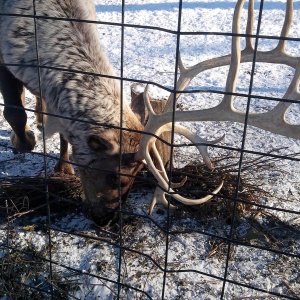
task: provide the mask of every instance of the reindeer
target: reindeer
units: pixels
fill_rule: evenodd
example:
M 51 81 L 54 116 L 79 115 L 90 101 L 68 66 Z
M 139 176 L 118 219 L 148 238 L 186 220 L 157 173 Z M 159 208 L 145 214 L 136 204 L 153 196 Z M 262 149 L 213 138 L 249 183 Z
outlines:
M 45 136 L 49 137 L 56 132 L 60 132 L 63 142 L 71 143 L 73 159 L 78 168 L 85 195 L 85 201 L 89 208 L 88 212 L 92 219 L 101 225 L 114 216 L 114 210 L 119 204 L 119 198 L 125 199 L 136 174 L 144 164 L 133 157 L 137 151 L 143 126 L 125 99 L 121 99 L 120 83 L 115 77 L 115 73 L 100 43 L 96 25 L 85 20 L 95 20 L 95 9 L 93 0 L 84 1 L 80 0 L 2 0 L 0 4 L 0 88 L 4 101 L 4 116 L 13 129 L 11 141 L 15 149 L 20 152 L 33 150 L 36 143 L 35 136 L 27 124 L 27 116 L 24 107 L 24 87 L 45 101 L 46 113 Z M 73 173 L 73 168 L 69 165 L 66 172 Z M 65 168 L 63 164 L 56 167 L 61 170 Z M 66 148 L 62 152 L 66 155 Z
M 282 39 L 272 51 L 257 51 L 253 44 L 254 0 L 249 0 L 245 50 L 241 50 L 241 36 L 240 23 L 242 11 L 245 0 L 237 0 L 233 21 L 232 54 L 201 62 L 191 67 L 185 67 L 179 55 L 178 62 L 180 73 L 174 92 L 170 95 L 163 112 L 157 115 L 152 108 L 147 87 L 143 96 L 137 98 L 134 105 L 138 107 L 131 109 L 126 101 L 122 101 L 119 84 L 98 39 L 96 27 L 93 23 L 62 19 L 93 20 L 95 15 L 92 0 L 85 7 L 80 0 L 63 0 L 35 1 L 35 7 L 32 6 L 32 0 L 7 0 L 1 2 L 0 7 L 2 14 L 0 22 L 0 88 L 4 98 L 5 106 L 4 115 L 13 128 L 12 141 L 15 148 L 20 151 L 31 151 L 35 144 L 34 136 L 26 124 L 26 115 L 22 102 L 23 85 L 38 96 L 42 96 L 45 100 L 47 110 L 46 135 L 50 135 L 56 131 L 60 132 L 65 140 L 72 145 L 74 160 L 78 167 L 86 198 L 85 202 L 93 207 L 89 211 L 92 218 L 101 224 L 113 216 L 112 210 L 118 207 L 120 195 L 125 199 L 134 177 L 145 163 L 158 181 L 158 186 L 154 194 L 149 211 L 151 213 L 156 203 L 160 202 L 169 208 L 174 208 L 165 196 L 169 192 L 174 199 L 187 205 L 200 204 L 210 200 L 222 187 L 222 181 L 211 194 L 199 199 L 189 199 L 176 193 L 173 188 L 182 186 L 186 179 L 178 183 L 171 182 L 156 145 L 157 138 L 165 132 L 174 131 L 190 140 L 198 149 L 208 167 L 214 168 L 207 152 L 207 145 L 218 143 L 224 136 L 210 142 L 205 140 L 176 122 L 215 121 L 227 121 L 244 123 L 275 133 L 300 140 L 299 125 L 289 124 L 285 119 L 285 115 L 292 103 L 299 103 L 300 59 L 286 53 L 285 48 L 293 13 L 293 0 L 287 0 L 286 14 L 281 34 Z M 283 98 L 272 110 L 262 113 L 252 113 L 237 110 L 233 104 L 240 63 L 254 61 L 254 52 L 258 62 L 287 64 L 295 69 L 294 76 Z M 174 111 L 177 99 L 196 75 L 206 70 L 226 65 L 230 65 L 224 96 L 221 102 L 215 107 L 204 110 L 186 111 Z M 36 41 L 40 50 L 36 53 Z M 56 21 L 47 17 L 56 17 Z M 36 18 L 31 17 L 36 12 Z M 16 16 L 24 13 L 26 16 Z

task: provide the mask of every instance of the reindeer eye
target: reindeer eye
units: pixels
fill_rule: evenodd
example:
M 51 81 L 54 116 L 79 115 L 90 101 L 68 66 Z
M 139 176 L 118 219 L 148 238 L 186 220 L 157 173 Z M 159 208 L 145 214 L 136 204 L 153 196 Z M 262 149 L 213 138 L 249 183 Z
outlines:
M 106 179 L 107 184 L 113 189 L 114 189 L 118 188 L 119 184 L 119 177 L 117 175 L 113 174 L 112 175 L 108 175 Z

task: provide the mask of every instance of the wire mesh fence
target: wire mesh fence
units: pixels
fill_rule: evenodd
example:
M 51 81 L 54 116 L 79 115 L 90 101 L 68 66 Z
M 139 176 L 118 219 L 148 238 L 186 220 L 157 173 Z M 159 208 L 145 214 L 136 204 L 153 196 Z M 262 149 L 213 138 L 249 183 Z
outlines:
M 14 108 L 14 119 L 18 119 L 18 111 L 26 111 L 31 129 L 40 137 L 32 151 L 18 152 L 10 141 L 11 128 L 2 116 L 0 134 L 0 231 L 0 299 L 157 299 L 299 299 L 300 282 L 299 179 L 299 68 L 300 42 L 298 34 L 300 6 L 297 1 L 278 2 L 274 1 L 169 1 L 150 3 L 135 1 L 11 0 L 0 3 L 1 92 L 4 99 L 0 104 L 1 113 Z M 59 130 L 72 145 L 71 163 L 75 170 L 75 176 L 69 168 L 52 173 L 58 162 L 64 166 L 66 158 L 59 155 L 66 145 L 58 135 L 46 138 L 47 131 Z M 36 95 L 26 92 L 24 108 L 13 101 L 6 91 L 18 91 L 19 83 L 9 77 L 10 72 Z M 96 50 L 103 51 L 92 39 L 98 36 L 116 73 L 98 66 L 108 63 Z M 130 99 L 132 109 L 145 127 L 127 126 L 132 116 L 126 104 L 126 98 Z M 147 84 L 152 109 L 144 107 L 144 89 Z M 104 183 L 107 191 L 93 202 L 90 195 L 94 189 L 98 194 Z M 147 162 L 147 166 L 136 165 L 138 152 Z M 40 114 L 40 132 L 34 127 Z M 47 111 L 43 107 L 39 99 L 45 99 Z M 100 107 L 101 117 L 96 113 Z M 208 145 L 210 158 L 206 155 Z

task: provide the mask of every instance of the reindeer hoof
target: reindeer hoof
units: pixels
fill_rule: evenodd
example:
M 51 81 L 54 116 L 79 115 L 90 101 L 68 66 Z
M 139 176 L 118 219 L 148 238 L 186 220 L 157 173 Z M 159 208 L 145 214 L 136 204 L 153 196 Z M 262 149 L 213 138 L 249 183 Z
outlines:
M 25 133 L 25 137 L 26 141 L 24 142 L 21 141 L 14 132 L 12 132 L 11 137 L 11 142 L 15 149 L 13 151 L 15 154 L 19 152 L 24 152 L 31 151 L 34 149 L 36 142 L 35 136 L 32 130 L 26 130 Z
M 59 173 L 63 175 L 73 175 L 75 174 L 73 166 L 69 163 L 61 161 L 58 161 L 54 168 L 54 172 L 57 173 Z

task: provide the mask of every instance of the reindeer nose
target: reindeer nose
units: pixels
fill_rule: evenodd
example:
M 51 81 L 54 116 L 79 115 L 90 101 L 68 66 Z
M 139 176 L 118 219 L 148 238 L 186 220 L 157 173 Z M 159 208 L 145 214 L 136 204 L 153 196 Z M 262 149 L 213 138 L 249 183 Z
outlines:
M 90 217 L 91 220 L 97 225 L 101 227 L 108 226 L 106 225 L 111 225 L 115 224 L 118 220 L 118 212 L 111 210 L 113 211 L 107 211 L 100 214 L 93 212 L 91 212 Z
M 92 207 L 86 207 L 83 209 L 85 217 L 91 220 L 98 226 L 103 227 L 108 225 L 108 224 L 112 225 L 116 223 L 118 219 L 118 213 L 116 210 L 112 209 L 107 209 L 101 208 L 103 209 Z

